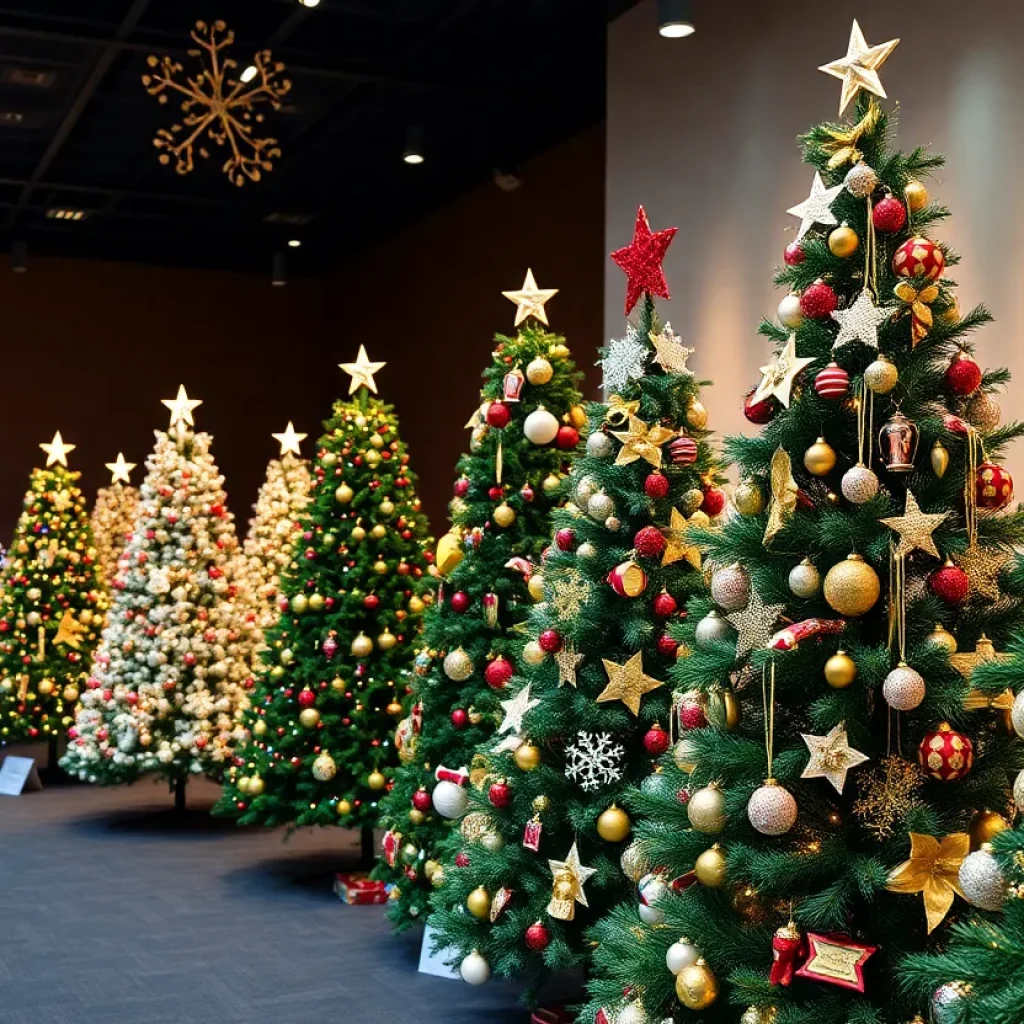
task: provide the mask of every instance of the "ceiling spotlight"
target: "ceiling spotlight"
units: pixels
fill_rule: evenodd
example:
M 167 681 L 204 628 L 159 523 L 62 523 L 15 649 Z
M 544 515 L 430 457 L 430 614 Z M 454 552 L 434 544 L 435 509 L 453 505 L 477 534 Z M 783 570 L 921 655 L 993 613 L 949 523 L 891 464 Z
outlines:
M 294 238 L 287 241 L 287 245 L 292 248 L 299 248 L 302 243 L 299 239 Z
M 411 127 L 407 131 L 405 148 L 403 154 L 403 161 L 408 164 L 413 165 L 419 165 L 424 163 L 425 159 L 422 150 L 422 132 L 420 128 L 416 127 Z
M 667 38 L 683 38 L 694 33 L 695 29 L 691 14 L 692 0 L 657 0 L 658 31 L 661 36 Z
M 275 288 L 287 285 L 286 262 L 286 257 L 284 253 L 277 252 L 272 255 L 272 284 Z
M 309 8 L 314 8 L 318 6 L 321 0 L 299 0 L 300 5 Z
M 252 81 L 258 74 L 258 68 L 254 65 L 249 65 L 240 73 L 239 77 L 241 82 L 246 84 Z

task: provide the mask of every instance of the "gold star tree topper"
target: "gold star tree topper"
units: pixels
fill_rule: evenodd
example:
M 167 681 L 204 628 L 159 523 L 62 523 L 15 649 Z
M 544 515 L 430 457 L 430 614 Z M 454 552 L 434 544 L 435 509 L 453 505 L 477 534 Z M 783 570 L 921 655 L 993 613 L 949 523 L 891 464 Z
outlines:
M 562 920 L 572 920 L 574 916 L 574 903 L 578 902 L 586 908 L 588 904 L 584 885 L 597 869 L 581 865 L 576 842 L 574 842 L 565 860 L 561 861 L 549 859 L 549 868 L 553 877 L 553 895 L 548 907 L 548 914 Z
M 137 464 L 129 463 L 126 462 L 123 454 L 119 452 L 115 462 L 105 464 L 105 467 L 112 473 L 112 478 L 111 483 L 115 484 L 119 482 L 126 484 L 130 484 L 130 474 Z
M 619 664 L 609 659 L 602 659 L 609 681 L 604 690 L 595 698 L 598 703 L 616 700 L 622 701 L 634 716 L 638 716 L 642 696 L 664 685 L 662 681 L 657 680 L 644 673 L 642 663 L 642 652 L 637 652 L 629 658 L 625 664 Z
M 349 386 L 349 395 L 353 394 L 361 386 L 366 386 L 372 393 L 377 394 L 377 387 L 373 376 L 388 364 L 384 362 L 374 362 L 369 359 L 365 346 L 361 344 L 355 362 L 344 363 L 338 364 L 341 369 L 352 377 Z
M 825 778 L 831 783 L 838 793 L 842 794 L 845 784 L 848 770 L 868 760 L 867 756 L 849 746 L 847 733 L 844 723 L 840 723 L 823 736 L 801 734 L 810 754 L 810 760 L 802 774 L 801 778 Z
M 660 468 L 662 461 L 661 446 L 674 436 L 675 432 L 657 423 L 649 428 L 646 422 L 630 414 L 627 431 L 611 431 L 612 435 L 623 444 L 616 458 L 615 465 L 628 465 L 642 458 L 655 468 Z
M 888 878 L 886 887 L 889 891 L 907 894 L 922 893 L 929 934 L 942 922 L 952 905 L 956 894 L 963 896 L 959 881 L 959 869 L 970 850 L 970 836 L 965 833 L 954 833 L 939 840 L 933 836 L 910 832 L 911 848 L 910 858 L 892 871 Z
M 843 84 L 839 109 L 840 117 L 862 89 L 882 98 L 887 96 L 878 74 L 879 70 L 900 42 L 899 38 L 869 47 L 856 19 L 853 23 L 846 55 L 819 67 L 819 70 L 841 80 Z
M 185 425 L 194 426 L 193 410 L 202 404 L 202 400 L 193 400 L 189 399 L 184 385 L 180 385 L 177 394 L 176 398 L 161 401 L 170 411 L 170 426 Z
M 278 433 L 273 433 L 272 437 L 280 443 L 280 455 L 283 456 L 289 453 L 300 456 L 300 442 L 308 436 L 306 433 L 297 433 L 294 429 L 292 421 L 289 421 L 284 432 Z
M 46 468 L 57 464 L 67 467 L 67 454 L 75 449 L 76 445 L 64 443 L 59 429 L 50 443 L 40 443 L 39 447 L 47 454 Z
M 759 368 L 762 374 L 762 378 L 751 399 L 752 403 L 760 402 L 771 396 L 775 398 L 788 409 L 796 376 L 807 366 L 813 362 L 813 358 L 802 358 L 796 356 L 796 334 L 791 332 L 783 349 L 773 357 L 770 363 Z
M 948 512 L 928 514 L 921 511 L 913 494 L 908 490 L 906 494 L 904 515 L 900 516 L 885 517 L 878 520 L 898 533 L 899 539 L 895 553 L 898 558 L 916 550 L 922 550 L 938 559 L 939 553 L 932 535 L 933 531 L 947 518 Z
M 663 555 L 661 565 L 666 566 L 685 559 L 695 569 L 701 569 L 702 557 L 700 549 L 695 545 L 688 543 L 687 536 L 689 525 L 680 511 L 673 507 L 670 516 L 670 524 L 668 528 L 662 531 L 666 542 L 666 546 Z
M 502 295 L 517 305 L 514 324 L 517 328 L 523 321 L 532 316 L 545 325 L 549 323 L 546 312 L 545 304 L 558 293 L 558 289 L 540 289 L 537 285 L 532 270 L 528 268 L 522 287 L 518 290 L 503 291 Z

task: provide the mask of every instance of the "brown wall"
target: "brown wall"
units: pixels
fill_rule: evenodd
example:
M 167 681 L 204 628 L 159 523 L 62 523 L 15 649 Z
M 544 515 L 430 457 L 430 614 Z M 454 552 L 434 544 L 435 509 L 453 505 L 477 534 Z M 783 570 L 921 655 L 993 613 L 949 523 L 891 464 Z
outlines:
M 276 443 L 269 437 L 290 419 L 313 439 L 347 381 L 335 364 L 353 358 L 361 341 L 372 357 L 390 364 L 377 376 L 381 395 L 396 404 L 435 532 L 443 531 L 452 468 L 468 439 L 462 427 L 473 408 L 495 330 L 511 331 L 514 309 L 499 293 L 520 286 L 526 266 L 532 266 L 541 286 L 562 289 L 548 306 L 553 328 L 565 333 L 580 363 L 591 371 L 601 334 L 604 180 L 604 133 L 597 128 L 528 163 L 521 171 L 524 185 L 511 194 L 488 185 L 379 244 L 322 279 L 294 279 L 284 288 L 271 288 L 267 275 L 232 274 L 93 262 L 32 258 L 29 273 L 16 276 L 0 263 L 0 335 L 3 339 L 0 486 L 0 542 L 9 543 L 30 471 L 44 459 L 37 445 L 61 429 L 65 441 L 79 445 L 69 460 L 90 495 L 110 478 L 102 465 L 121 451 L 139 466 L 132 479 L 142 480 L 142 465 L 153 444 L 152 429 L 168 423 L 161 399 L 173 397 L 180 382 L 205 404 L 196 411 L 197 426 L 214 433 L 214 454 L 226 478 L 231 509 L 244 522 Z

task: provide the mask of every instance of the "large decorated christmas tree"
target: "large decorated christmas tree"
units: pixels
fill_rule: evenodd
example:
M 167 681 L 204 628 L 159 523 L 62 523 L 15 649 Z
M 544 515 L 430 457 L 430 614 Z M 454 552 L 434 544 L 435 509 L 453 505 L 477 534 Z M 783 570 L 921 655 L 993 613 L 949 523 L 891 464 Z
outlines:
M 85 499 L 78 485 L 79 473 L 68 469 L 67 455 L 77 446 L 64 443 L 58 430 L 52 442 L 39 445 L 47 455 L 45 467 L 34 470 L 0 581 L 0 741 L 43 738 L 50 742 L 52 755 L 59 737 L 64 734 L 88 674 L 89 663 L 104 623 L 107 600 L 96 562 L 96 552 Z
M 740 469 L 736 517 L 706 539 L 712 599 L 695 601 L 674 635 L 693 650 L 672 675 L 697 703 L 730 686 L 739 705 L 730 722 L 694 716 L 664 769 L 666 793 L 637 793 L 633 803 L 645 818 L 627 868 L 653 872 L 661 897 L 652 901 L 647 887 L 594 929 L 596 973 L 586 1020 L 830 1024 L 903 1024 L 948 1019 L 900 982 L 905 956 L 947 942 L 951 915 L 993 904 L 993 859 L 981 844 L 1005 826 L 1012 774 L 1024 766 L 1024 748 L 1004 727 L 1012 691 L 980 674 L 1024 624 L 1023 577 L 1003 571 L 1011 546 L 1024 539 L 1024 515 L 1006 510 L 1013 484 L 998 460 L 1022 425 L 1001 426 L 992 390 L 1008 378 L 1004 370 L 981 371 L 968 340 L 991 317 L 983 307 L 961 314 L 948 271 L 958 258 L 933 235 L 946 213 L 921 181 L 943 161 L 921 149 L 897 151 L 878 70 L 898 41 L 869 47 L 855 22 L 847 55 L 821 69 L 843 81 L 840 115 L 854 102 L 852 118 L 814 126 L 803 138 L 804 158 L 814 169 L 810 196 L 789 211 L 800 223 L 776 280 L 788 293 L 761 332 L 775 347 L 744 410 L 761 435 L 731 438 L 726 449 Z
M 603 364 L 607 403 L 591 406 L 586 452 L 575 462 L 569 482 L 570 503 L 553 513 L 552 545 L 543 564 L 543 601 L 534 608 L 503 699 L 498 733 L 478 747 L 479 780 L 470 790 L 469 812 L 446 842 L 443 882 L 433 895 L 431 922 L 465 980 L 477 984 L 494 972 L 534 978 L 585 964 L 590 952 L 584 929 L 629 891 L 618 864 L 630 836 L 631 818 L 622 800 L 631 785 L 650 775 L 652 759 L 669 747 L 673 698 L 668 681 L 672 666 L 686 653 L 668 631 L 693 593 L 703 590 L 700 554 L 688 533 L 722 511 L 725 503 L 705 429 L 707 413 L 700 399 L 700 383 L 686 364 L 692 352 L 656 314 L 653 295 L 668 296 L 661 262 L 675 229 L 652 232 L 641 207 L 632 243 L 612 255 L 628 275 L 627 316 L 643 295 L 635 322 L 605 352 Z
M 472 430 L 470 448 L 456 467 L 450 531 L 439 543 L 437 565 L 441 580 L 435 603 L 426 613 L 413 693 L 395 738 L 402 761 L 392 791 L 381 804 L 381 825 L 386 828 L 384 855 L 374 876 L 393 884 L 387 916 L 401 929 L 425 916 L 431 887 L 445 878 L 437 862 L 441 842 L 466 814 L 474 750 L 491 737 L 500 720 L 521 644 L 516 633 L 536 595 L 541 596 L 541 553 L 550 541 L 550 512 L 564 500 L 562 481 L 567 461 L 577 446 L 586 415 L 580 405 L 579 380 L 563 338 L 549 331 L 545 303 L 556 291 L 537 288 L 530 271 L 522 290 L 505 293 L 517 303 L 515 337 L 498 336 L 480 395 L 483 402 L 466 425 Z
M 106 587 L 111 587 L 118 571 L 120 559 L 134 525 L 139 496 L 137 488 L 130 485 L 130 473 L 136 466 L 124 459 L 123 453 L 119 453 L 116 462 L 105 465 L 111 471 L 112 479 L 109 485 L 98 490 L 91 520 L 100 572 Z
M 318 445 L 308 502 L 286 566 L 279 571 L 279 618 L 265 633 L 264 666 L 244 722 L 246 741 L 238 747 L 218 811 L 238 816 L 241 824 L 335 825 L 364 828 L 364 853 L 369 855 L 370 830 L 377 819 L 377 801 L 390 784 L 398 757 L 391 739 L 407 691 L 424 603 L 421 595 L 429 568 L 428 527 L 393 407 L 379 399 L 374 375 L 386 364 L 371 361 L 361 345 L 356 362 L 340 364 L 351 377 L 348 401 L 338 400 Z
M 112 609 L 71 731 L 62 767 L 86 781 L 103 784 L 130 782 L 149 772 L 162 775 L 175 789 L 177 807 L 184 807 L 186 779 L 195 773 L 221 777 L 234 746 L 242 737 L 239 714 L 248 705 L 252 635 L 231 573 L 238 544 L 220 473 L 210 452 L 211 435 L 193 430 L 195 408 L 202 402 L 189 399 L 183 386 L 175 399 L 165 401 L 172 415 L 168 431 L 156 431 L 156 445 L 147 462 L 135 527 L 114 582 Z

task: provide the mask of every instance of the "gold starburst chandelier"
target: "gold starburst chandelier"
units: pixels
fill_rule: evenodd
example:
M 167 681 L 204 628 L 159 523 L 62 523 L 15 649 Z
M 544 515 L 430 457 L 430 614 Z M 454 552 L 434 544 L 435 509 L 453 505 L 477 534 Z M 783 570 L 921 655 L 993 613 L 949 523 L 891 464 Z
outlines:
M 201 64 L 198 73 L 190 77 L 182 64 L 167 56 L 146 58 L 151 71 L 141 77 L 147 92 L 165 105 L 173 93 L 181 94 L 182 121 L 158 130 L 153 142 L 162 164 L 170 164 L 173 157 L 177 174 L 185 175 L 193 170 L 196 150 L 204 160 L 210 157 L 209 143 L 230 149 L 221 169 L 236 186 L 260 180 L 263 172 L 270 172 L 281 153 L 277 138 L 254 136 L 254 129 L 265 121 L 259 106 L 268 105 L 278 111 L 292 84 L 284 75 L 285 64 L 273 61 L 269 49 L 258 52 L 249 66 L 239 73 L 237 62 L 223 52 L 233 44 L 235 36 L 221 19 L 210 24 L 199 20 L 190 35 L 198 47 L 188 49 L 188 56 Z

